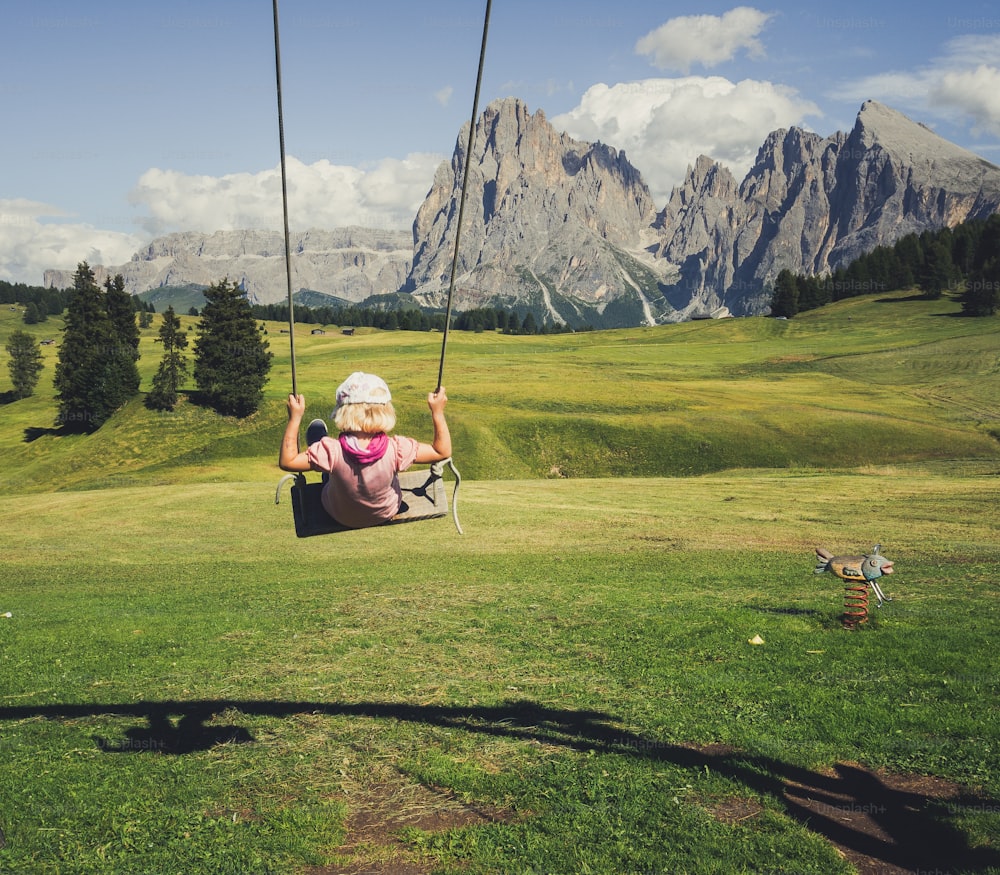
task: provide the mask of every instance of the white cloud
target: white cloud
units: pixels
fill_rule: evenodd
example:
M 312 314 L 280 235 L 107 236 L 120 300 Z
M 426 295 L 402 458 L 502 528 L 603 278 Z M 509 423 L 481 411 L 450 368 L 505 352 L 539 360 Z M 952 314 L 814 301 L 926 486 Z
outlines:
M 1000 68 L 980 65 L 973 70 L 947 72 L 930 91 L 929 101 L 932 106 L 957 111 L 973 120 L 972 133 L 977 137 L 985 134 L 1000 135 Z
M 981 64 L 995 64 L 1000 50 L 1000 35 L 962 35 L 949 40 L 946 46 L 946 55 L 941 60 L 945 63 L 962 64 L 968 66 L 977 66 Z
M 838 85 L 831 96 L 858 101 L 876 99 L 896 107 L 927 112 L 970 126 L 974 136 L 1000 136 L 1000 67 L 995 63 L 1000 51 L 1000 36 L 967 35 L 954 38 L 945 45 L 944 53 L 924 66 L 908 70 L 898 70 L 847 81 Z
M 441 155 L 414 153 L 403 159 L 385 159 L 368 169 L 332 164 L 326 159 L 307 165 L 290 156 L 286 160 L 288 183 L 289 225 L 294 229 L 358 226 L 408 229 L 431 186 Z M 281 229 L 282 215 L 280 166 L 256 173 L 229 174 L 220 177 L 189 175 L 177 171 L 154 168 L 142 174 L 129 199 L 149 211 L 144 227 L 155 236 L 175 230 L 195 230 L 208 231 L 251 228 Z
M 84 259 L 91 264 L 119 264 L 128 260 L 143 241 L 137 236 L 120 232 L 97 229 L 88 224 L 65 222 L 47 222 L 41 220 L 66 218 L 65 212 L 50 205 L 24 199 L 0 200 L 0 276 L 9 281 L 37 285 L 42 285 L 44 270 L 52 268 L 72 270 Z
M 435 92 L 434 97 L 443 108 L 448 106 L 451 100 L 454 90 L 452 86 L 447 86 Z
M 919 105 L 927 95 L 931 83 L 929 75 L 890 71 L 876 74 L 841 84 L 830 96 L 860 104 L 869 99 L 876 99 L 884 103 L 898 107 Z
M 681 183 L 687 169 L 702 153 L 728 166 L 740 181 L 749 169 L 763 140 L 773 130 L 802 124 L 803 118 L 821 114 L 815 104 L 800 97 L 793 88 L 749 79 L 734 83 L 722 77 L 688 77 L 679 79 L 654 79 L 611 86 L 596 84 L 585 93 L 578 107 L 551 120 L 553 124 L 579 140 L 603 142 L 625 151 L 631 163 L 639 169 L 659 206 L 665 203 L 673 186 Z
M 65 212 L 55 206 L 22 199 L 0 199 L 0 277 L 10 281 L 41 285 L 46 268 L 74 269 L 80 261 L 111 266 L 126 262 L 153 237 L 176 231 L 211 231 L 250 228 L 279 230 L 283 227 L 280 167 L 259 172 L 208 176 L 154 168 L 143 173 L 128 198 L 146 214 L 138 223 L 144 233 L 134 234 L 105 230 L 81 223 L 71 223 Z M 290 225 L 293 230 L 358 225 L 373 228 L 408 229 L 433 182 L 434 174 L 443 156 L 417 152 L 402 159 L 385 159 L 366 169 L 333 165 L 326 159 L 307 165 L 290 156 L 287 160 Z
M 673 18 L 639 40 L 634 48 L 638 54 L 650 56 L 652 64 L 660 69 L 677 71 L 687 74 L 694 64 L 710 68 L 733 58 L 742 49 L 753 59 L 764 57 L 764 49 L 757 37 L 773 15 L 750 7 L 740 6 L 721 15 L 695 15 Z

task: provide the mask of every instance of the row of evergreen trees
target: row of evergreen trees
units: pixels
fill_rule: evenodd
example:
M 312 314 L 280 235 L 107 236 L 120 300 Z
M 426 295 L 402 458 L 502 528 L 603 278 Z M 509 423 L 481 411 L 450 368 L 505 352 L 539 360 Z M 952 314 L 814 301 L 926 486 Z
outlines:
M 929 299 L 937 299 L 947 292 L 957 293 L 964 313 L 970 316 L 992 316 L 1000 306 L 1000 214 L 995 214 L 984 220 L 975 220 L 950 228 L 906 235 L 891 246 L 880 246 L 827 276 L 805 276 L 785 269 L 778 274 L 772 292 L 771 315 L 787 318 L 832 302 L 861 295 L 917 288 Z
M 355 327 L 371 327 L 383 330 L 443 331 L 445 323 L 446 312 L 416 308 L 396 310 L 350 305 L 312 307 L 298 304 L 295 308 L 295 323 Z M 540 324 L 530 309 L 523 313 L 498 307 L 484 307 L 453 313 L 451 326 L 453 330 L 480 332 L 500 332 L 510 335 L 531 335 L 593 330 L 591 326 L 573 328 L 564 323 L 556 325 Z M 49 315 L 62 315 L 73 290 L 47 289 L 0 281 L 0 303 L 17 303 L 25 307 L 24 322 L 29 325 L 44 322 Z M 288 303 L 251 305 L 255 319 L 288 322 Z M 154 305 L 135 297 L 135 305 L 140 314 L 140 327 L 149 327 L 152 321 L 144 318 L 156 312 Z M 191 308 L 187 315 L 199 316 L 198 308 Z
M 429 313 L 419 309 L 389 310 L 351 306 L 325 306 L 313 307 L 297 304 L 294 308 L 295 322 L 304 324 L 333 325 L 355 327 L 371 327 L 384 330 L 407 330 L 418 331 L 443 330 L 445 317 L 444 313 Z M 287 303 L 252 305 L 252 313 L 258 319 L 288 323 L 289 309 Z
M 331 306 L 312 307 L 298 305 L 294 307 L 295 323 L 357 327 L 371 327 L 383 330 L 440 331 L 444 330 L 446 314 L 442 311 L 427 311 L 416 308 L 389 310 L 352 306 L 335 307 Z M 489 331 L 515 335 L 528 335 L 571 332 L 590 329 L 574 329 L 564 324 L 553 326 L 539 324 L 534 314 L 529 310 L 522 316 L 502 308 L 478 308 L 454 313 L 451 325 L 453 330 L 480 332 Z M 288 303 L 253 305 L 252 309 L 256 318 L 271 321 L 288 322 Z
M 0 280 L 0 304 L 16 304 L 24 307 L 23 320 L 24 324 L 38 324 L 46 322 L 49 316 L 60 316 L 65 312 L 74 289 L 60 289 L 32 286 Z M 152 315 L 156 312 L 153 304 L 145 302 L 138 298 L 134 298 L 135 307 L 140 314 Z
M 498 331 L 510 335 L 540 335 L 568 333 L 593 330 L 591 326 L 574 328 L 565 323 L 539 325 L 533 313 L 529 309 L 521 318 L 515 311 L 507 311 L 502 308 L 487 308 L 470 309 L 457 313 L 453 319 L 452 327 L 458 330 L 477 332 L 493 332 Z
M 72 292 L 66 289 L 45 288 L 0 280 L 0 305 L 18 304 L 25 307 L 24 320 L 28 325 L 46 321 L 49 316 L 59 316 L 64 312 Z
M 139 392 L 139 328 L 137 324 L 137 300 L 126 291 L 122 275 L 107 279 L 102 290 L 87 262 L 79 264 L 65 302 L 65 326 L 54 378 L 58 406 L 56 425 L 67 432 L 92 432 L 101 426 L 113 413 Z M 194 381 L 198 389 L 197 400 L 222 414 L 245 417 L 259 409 L 273 356 L 243 291 L 235 284 L 224 280 L 204 291 L 206 303 L 201 313 L 195 345 Z M 185 354 L 189 340 L 172 308 L 166 309 L 157 338 L 164 352 L 145 403 L 153 409 L 173 409 L 189 370 Z M 13 332 L 7 343 L 15 398 L 32 395 L 42 368 L 42 357 L 36 340 L 24 331 Z

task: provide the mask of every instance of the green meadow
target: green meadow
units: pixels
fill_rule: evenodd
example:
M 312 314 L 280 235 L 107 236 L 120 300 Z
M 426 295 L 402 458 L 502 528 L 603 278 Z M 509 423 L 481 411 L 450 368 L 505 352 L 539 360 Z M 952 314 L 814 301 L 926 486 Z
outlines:
M 897 297 L 852 299 L 784 321 L 753 318 L 543 337 L 450 333 L 445 368 L 463 535 L 446 519 L 297 540 L 286 491 L 275 505 L 276 460 L 292 378 L 287 333 L 267 324 L 274 363 L 263 409 L 245 420 L 228 419 L 185 401 L 173 413 L 152 413 L 136 398 L 93 435 L 59 434 L 51 385 L 62 321 L 22 327 L 19 311 L 0 310 L 0 349 L 16 327 L 52 340 L 36 396 L 0 407 L 0 873 L 804 873 L 899 872 L 1000 873 L 1000 659 L 997 655 L 1000 492 L 1000 321 L 959 317 L 958 303 Z M 384 375 L 394 394 L 400 433 L 430 439 L 425 397 L 436 385 L 441 334 L 358 330 L 353 336 L 296 326 L 296 376 L 312 416 L 328 416 L 339 381 L 359 368 Z M 843 629 L 844 581 L 814 572 L 816 546 L 851 555 L 879 543 L 896 570 L 882 581 L 888 600 L 856 632 Z M 159 362 L 155 322 L 141 341 L 144 392 Z M 0 353 L 0 396 L 12 388 Z

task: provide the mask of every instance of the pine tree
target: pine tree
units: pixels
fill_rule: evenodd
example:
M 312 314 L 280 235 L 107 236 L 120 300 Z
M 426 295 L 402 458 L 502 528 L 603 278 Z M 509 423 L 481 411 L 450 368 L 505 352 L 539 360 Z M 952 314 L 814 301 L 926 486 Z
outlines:
M 922 268 L 924 256 L 919 236 L 915 233 L 910 233 L 897 241 L 895 248 L 899 256 L 903 271 L 908 273 L 909 284 L 900 286 L 900 288 L 910 288 L 915 284 Z
M 37 324 L 43 321 L 47 318 L 47 311 L 43 312 L 33 300 L 26 305 L 23 317 L 23 323 L 29 325 Z
M 871 289 L 871 285 L 863 257 L 859 258 L 848 265 L 845 269 L 842 284 L 834 291 L 833 300 L 837 301 L 860 296 L 869 293 Z
M 44 365 L 39 345 L 32 335 L 18 329 L 11 333 L 5 346 L 10 358 L 8 364 L 11 381 L 14 387 L 14 394 L 17 399 L 29 398 L 33 393 Z
M 989 261 L 1000 257 L 1000 212 L 990 216 L 983 225 L 976 246 L 972 262 L 973 270 L 982 270 Z
M 801 275 L 796 277 L 796 286 L 798 290 L 798 299 L 797 312 L 815 309 L 830 303 L 831 297 L 831 291 L 829 283 L 819 277 Z
M 194 379 L 204 402 L 222 414 L 244 417 L 256 412 L 263 398 L 263 391 L 273 356 L 268 350 L 268 344 L 257 324 L 246 296 L 237 284 L 225 279 L 203 291 L 207 303 L 202 309 L 195 349 Z
M 983 223 L 978 221 L 969 221 L 956 226 L 952 233 L 952 259 L 957 276 L 961 278 L 970 274 L 974 268 L 974 262 L 977 241 L 983 230 Z
M 922 273 L 919 282 L 920 288 L 926 298 L 937 299 L 941 297 L 946 289 L 950 287 L 954 270 L 949 243 L 939 237 L 933 239 L 925 250 L 925 259 Z
M 984 223 L 972 259 L 972 269 L 967 278 L 961 299 L 963 312 L 967 315 L 976 316 L 990 316 L 995 314 L 1000 306 L 1000 214 L 994 214 Z
M 771 301 L 771 316 L 790 318 L 799 313 L 799 290 L 795 275 L 790 270 L 782 269 L 776 279 Z
M 140 379 L 137 363 L 140 356 L 138 351 L 140 335 L 136 320 L 136 311 L 133 298 L 125 289 L 123 276 L 119 273 L 113 279 L 109 277 L 105 283 L 105 306 L 112 327 L 113 344 L 108 354 L 106 388 L 109 403 L 115 410 L 139 391 Z
M 181 324 L 171 305 L 163 314 L 163 321 L 160 327 L 158 340 L 163 346 L 163 356 L 152 383 L 152 388 L 146 399 L 147 407 L 158 410 L 172 410 L 177 403 L 179 395 L 179 387 L 188 374 L 187 361 L 183 353 L 188 344 L 187 334 L 181 328 Z
M 987 261 L 982 267 L 975 270 L 970 274 L 961 298 L 963 314 L 974 316 L 991 316 L 995 314 L 1000 306 L 1000 255 Z
M 106 385 L 109 355 L 115 344 L 113 328 L 107 313 L 103 294 L 95 281 L 93 271 L 86 262 L 81 262 L 73 278 L 74 284 L 65 319 L 64 336 L 60 349 L 54 382 L 58 400 L 57 424 L 70 431 L 87 432 L 96 430 L 113 412 L 116 406 L 106 391 Z

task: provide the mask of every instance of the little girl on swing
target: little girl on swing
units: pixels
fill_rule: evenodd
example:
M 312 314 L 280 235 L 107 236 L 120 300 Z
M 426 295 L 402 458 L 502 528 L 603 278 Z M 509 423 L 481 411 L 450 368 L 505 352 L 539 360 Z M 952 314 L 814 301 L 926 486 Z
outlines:
M 305 409 L 305 400 L 302 394 L 290 394 L 287 401 L 288 419 L 280 450 L 279 467 L 288 472 L 316 471 L 325 474 L 321 501 L 327 513 L 337 522 L 349 528 L 362 528 L 380 525 L 390 520 L 400 509 L 402 497 L 397 475 L 414 463 L 432 463 L 450 458 L 452 449 L 450 433 L 444 414 L 447 398 L 443 387 L 427 395 L 434 432 L 432 443 L 422 443 L 412 438 L 387 434 L 395 427 L 396 418 L 388 386 L 379 376 L 355 371 L 338 387 L 333 418 L 340 435 L 335 439 L 328 436 L 324 420 L 313 420 L 306 431 L 307 451 L 299 451 L 299 432 Z

